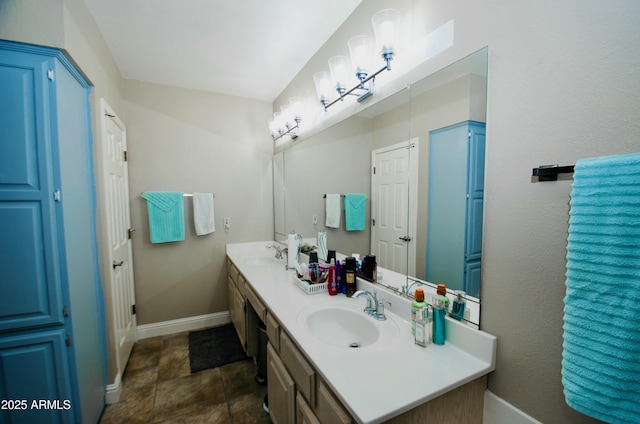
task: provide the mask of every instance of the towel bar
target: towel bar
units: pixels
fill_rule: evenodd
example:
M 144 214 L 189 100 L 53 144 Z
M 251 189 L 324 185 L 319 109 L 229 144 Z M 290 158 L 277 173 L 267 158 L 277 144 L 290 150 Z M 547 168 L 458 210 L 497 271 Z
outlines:
M 183 193 L 183 197 L 193 197 L 193 194 L 191 193 Z M 215 194 L 213 194 L 214 199 L 215 198 Z M 142 197 L 142 195 L 139 196 Z
M 556 181 L 558 178 L 558 174 L 569 173 L 574 173 L 574 165 L 566 166 L 560 166 L 555 164 L 553 165 L 542 165 L 537 168 L 533 168 L 532 172 L 532 176 L 537 176 L 539 181 Z

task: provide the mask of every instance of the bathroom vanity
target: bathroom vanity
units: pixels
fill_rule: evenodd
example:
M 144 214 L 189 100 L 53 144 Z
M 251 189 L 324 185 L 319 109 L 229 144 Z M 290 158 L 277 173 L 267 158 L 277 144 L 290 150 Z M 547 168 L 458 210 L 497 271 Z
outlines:
M 447 340 L 444 346 L 429 345 L 425 348 L 415 345 L 411 332 L 410 301 L 358 278 L 357 289 L 377 291 L 378 298 L 384 298 L 387 320 L 379 321 L 363 312 L 367 297 L 348 298 L 344 295 L 331 296 L 327 293 L 308 294 L 297 286 L 295 271 L 285 269 L 286 260 L 276 259 L 272 250 L 265 247 L 273 241 L 227 244 L 227 259 L 230 317 L 249 356 L 257 355 L 258 347 L 258 321 L 265 324 L 268 336 L 267 357 L 268 392 L 271 419 L 275 423 L 304 422 L 308 423 L 453 422 L 482 423 L 484 393 L 486 386 L 486 375 L 495 369 L 496 338 L 447 317 Z

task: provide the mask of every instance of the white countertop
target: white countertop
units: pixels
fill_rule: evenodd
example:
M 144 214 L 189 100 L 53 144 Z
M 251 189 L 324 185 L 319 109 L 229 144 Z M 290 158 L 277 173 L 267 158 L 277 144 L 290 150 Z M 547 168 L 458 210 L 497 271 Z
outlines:
M 447 338 L 444 346 L 431 344 L 425 348 L 415 345 L 411 331 L 410 316 L 410 301 L 388 293 L 384 294 L 385 300 L 392 301 L 392 306 L 385 311 L 389 319 L 379 322 L 363 314 L 379 325 L 398 325 L 400 333 L 392 343 L 382 346 L 377 345 L 352 349 L 332 346 L 319 340 L 298 324 L 298 317 L 306 308 L 325 303 L 329 306 L 333 302 L 353 302 L 365 307 L 365 296 L 355 299 L 348 298 L 344 295 L 330 296 L 326 293 L 308 295 L 294 284 L 295 271 L 285 270 L 286 260 L 265 260 L 274 257 L 276 251 L 266 248 L 273 241 L 227 244 L 227 255 L 246 278 L 252 288 L 291 337 L 356 420 L 361 423 L 377 423 L 385 421 L 493 371 L 495 367 L 496 337 L 471 328 L 447 317 Z M 363 280 L 357 280 L 358 289 L 372 290 L 373 285 Z

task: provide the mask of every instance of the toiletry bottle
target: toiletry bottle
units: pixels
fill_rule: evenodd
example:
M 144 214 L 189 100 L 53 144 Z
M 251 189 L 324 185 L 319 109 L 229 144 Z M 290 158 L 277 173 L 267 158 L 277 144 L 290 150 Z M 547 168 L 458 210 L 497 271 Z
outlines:
M 336 271 L 335 261 L 332 257 L 329 267 L 328 277 L 327 281 L 328 291 L 330 295 L 337 295 L 338 291 L 337 292 Z
M 461 290 L 455 290 L 454 293 L 454 299 L 452 305 L 450 317 L 460 320 L 464 318 L 466 303 L 466 293 Z
M 336 260 L 336 280 L 337 292 L 340 293 L 344 294 L 345 293 L 344 280 L 344 262 L 339 260 Z
M 434 296 L 433 313 L 432 329 L 433 343 L 437 345 L 444 345 L 445 341 L 446 333 L 446 325 L 444 303 L 444 298 L 440 295 Z
M 444 308 L 445 312 L 449 312 L 450 302 L 449 298 L 447 297 L 446 286 L 445 284 L 438 284 L 437 287 L 437 295 L 439 295 L 443 296 Z
M 356 292 L 356 259 L 353 257 L 347 257 L 345 263 L 345 278 L 344 282 L 346 287 L 346 293 L 349 298 Z
M 415 336 L 415 329 L 417 317 L 417 311 L 427 306 L 427 304 L 424 300 L 424 292 L 422 288 L 416 288 L 414 295 L 414 300 L 411 306 L 411 314 L 412 332 Z
M 431 343 L 431 339 L 432 325 L 428 318 L 428 307 L 425 307 L 421 309 L 417 310 L 414 342 L 418 345 L 424 347 Z

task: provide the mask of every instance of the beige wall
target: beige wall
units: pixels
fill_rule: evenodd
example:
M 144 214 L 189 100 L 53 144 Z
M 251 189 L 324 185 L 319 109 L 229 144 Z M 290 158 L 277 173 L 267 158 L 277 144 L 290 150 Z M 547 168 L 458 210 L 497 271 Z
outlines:
M 138 324 L 148 324 L 218 312 L 228 311 L 225 260 L 225 243 L 273 239 L 273 193 L 271 159 L 274 148 L 266 124 L 271 112 L 270 103 L 134 81 L 125 81 L 132 225 L 137 230 L 133 239 Z M 150 244 L 146 202 L 139 197 L 143 191 L 215 192 L 215 233 L 197 237 L 193 228 L 191 199 L 185 200 L 186 241 L 161 244 Z M 231 229 L 223 229 L 223 217 L 231 218 Z
M 498 337 L 497 365 L 489 380 L 489 389 L 498 396 L 544 423 L 595 422 L 565 405 L 561 381 L 562 328 L 567 227 L 570 180 L 547 183 L 532 183 L 531 168 L 545 164 L 571 165 L 581 158 L 640 151 L 640 86 L 637 82 L 640 57 L 636 17 L 640 15 L 640 4 L 634 1 L 604 2 L 595 0 L 558 2 L 547 0 L 535 2 L 493 0 L 482 2 L 440 0 L 418 1 L 371 0 L 361 4 L 349 20 L 315 56 L 274 103 L 275 110 L 292 95 L 315 96 L 311 74 L 327 68 L 326 61 L 334 54 L 346 54 L 346 42 L 350 36 L 370 30 L 368 17 L 383 7 L 396 7 L 412 19 L 416 33 L 428 31 L 451 19 L 455 19 L 455 45 L 420 67 L 430 73 L 485 46 L 489 47 L 485 229 L 482 283 L 482 328 Z

